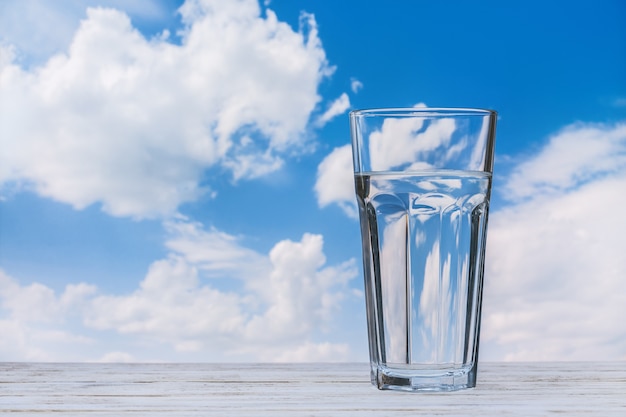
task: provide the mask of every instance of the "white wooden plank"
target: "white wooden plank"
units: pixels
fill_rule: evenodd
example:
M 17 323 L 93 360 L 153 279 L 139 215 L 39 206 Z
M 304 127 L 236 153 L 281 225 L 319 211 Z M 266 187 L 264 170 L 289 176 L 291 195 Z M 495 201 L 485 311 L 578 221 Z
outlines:
M 369 383 L 368 366 L 364 364 L 52 364 L 8 363 L 0 364 L 0 415 L 17 412 L 21 416 L 39 415 L 156 416 L 160 415 L 181 416 L 339 416 L 380 415 L 391 416 L 426 415 L 459 416 L 540 416 L 556 414 L 582 416 L 626 416 L 626 362 L 616 364 L 602 363 L 490 363 L 481 364 L 477 389 L 451 393 L 412 393 L 379 391 Z

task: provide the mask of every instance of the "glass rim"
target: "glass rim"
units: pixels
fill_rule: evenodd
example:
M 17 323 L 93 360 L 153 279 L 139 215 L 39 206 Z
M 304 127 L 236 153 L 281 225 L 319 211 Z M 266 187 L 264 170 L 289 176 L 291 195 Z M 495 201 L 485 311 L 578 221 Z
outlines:
M 354 110 L 349 112 L 350 117 L 378 117 L 376 116 L 393 117 L 432 116 L 492 116 L 497 116 L 497 111 L 483 108 L 447 107 L 392 107 L 388 108 L 371 108 Z

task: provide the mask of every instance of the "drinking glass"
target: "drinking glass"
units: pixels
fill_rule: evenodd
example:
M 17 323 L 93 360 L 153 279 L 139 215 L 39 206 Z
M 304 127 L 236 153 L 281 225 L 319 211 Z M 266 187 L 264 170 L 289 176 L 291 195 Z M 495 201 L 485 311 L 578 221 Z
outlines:
M 360 216 L 371 372 L 371 382 L 380 389 L 415 391 L 453 391 L 476 386 L 487 219 L 492 179 L 496 118 L 496 111 L 479 109 L 417 107 L 359 110 L 350 113 L 355 186 Z

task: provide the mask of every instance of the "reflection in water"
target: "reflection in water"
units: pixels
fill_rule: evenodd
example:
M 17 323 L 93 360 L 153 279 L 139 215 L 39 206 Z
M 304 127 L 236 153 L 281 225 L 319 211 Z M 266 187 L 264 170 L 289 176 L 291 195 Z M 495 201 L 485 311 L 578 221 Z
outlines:
M 389 364 L 426 364 L 444 363 L 453 366 L 463 365 L 473 350 L 476 319 L 477 292 L 480 277 L 475 276 L 481 262 L 484 227 L 485 202 L 490 178 L 487 174 L 452 175 L 448 172 L 437 174 L 405 176 L 395 175 L 361 176 L 357 185 L 361 207 L 370 207 L 363 226 L 371 238 L 371 246 L 364 249 L 371 254 L 374 266 L 368 277 L 374 296 L 375 310 L 382 314 L 374 331 L 378 334 L 382 362 Z
M 386 331 L 387 354 L 386 358 L 388 362 L 406 363 L 407 357 L 408 334 L 407 311 L 407 278 L 406 263 L 397 262 L 398 259 L 406 259 L 406 240 L 408 220 L 404 205 L 397 204 L 385 204 L 380 206 L 384 213 L 384 219 L 378 229 L 382 231 L 380 257 L 381 290 L 385 298 L 383 305 L 384 324 Z

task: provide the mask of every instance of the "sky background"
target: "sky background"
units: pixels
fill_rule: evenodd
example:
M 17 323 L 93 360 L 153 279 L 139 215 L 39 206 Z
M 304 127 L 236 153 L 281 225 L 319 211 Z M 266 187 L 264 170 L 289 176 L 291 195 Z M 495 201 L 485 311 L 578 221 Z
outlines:
M 368 359 L 359 230 L 354 198 L 347 112 L 356 108 L 413 106 L 490 108 L 499 111 L 492 201 L 488 237 L 480 360 L 626 360 L 626 24 L 626 3 L 618 0 L 570 1 L 421 1 L 187 0 L 86 1 L 2 0 L 0 8 L 0 361 L 364 361 Z

